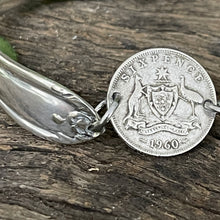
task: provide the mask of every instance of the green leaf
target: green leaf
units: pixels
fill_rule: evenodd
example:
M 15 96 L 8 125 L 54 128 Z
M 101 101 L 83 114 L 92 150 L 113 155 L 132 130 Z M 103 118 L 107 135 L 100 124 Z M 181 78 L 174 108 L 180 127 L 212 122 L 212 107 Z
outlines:
M 0 37 L 0 51 L 1 51 L 12 59 L 16 61 L 17 59 L 17 55 L 15 51 L 9 42 L 4 39 L 5 38 Z

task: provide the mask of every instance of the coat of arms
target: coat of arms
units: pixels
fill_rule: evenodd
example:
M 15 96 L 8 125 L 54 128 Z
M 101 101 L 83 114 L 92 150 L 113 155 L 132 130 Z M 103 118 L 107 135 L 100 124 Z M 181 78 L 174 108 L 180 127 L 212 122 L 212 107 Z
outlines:
M 133 129 L 138 130 L 139 134 L 147 135 L 161 131 L 165 131 L 183 136 L 188 134 L 190 130 L 197 129 L 201 128 L 199 119 L 195 113 L 195 103 L 203 103 L 203 97 L 197 92 L 190 89 L 185 86 L 185 78 L 182 76 L 180 79 L 180 84 L 174 84 L 169 78 L 170 73 L 166 67 L 162 67 L 157 69 L 156 74 L 157 77 L 154 84 L 147 85 L 143 85 L 141 81 L 141 77 L 137 72 L 134 78 L 134 88 L 128 102 L 128 112 L 124 119 L 124 125 L 126 129 Z M 174 117 L 174 113 L 177 107 L 179 99 L 191 105 L 192 109 L 192 115 L 186 118 L 182 117 Z M 151 116 L 147 116 L 140 113 L 140 98 L 145 96 L 150 110 Z
M 147 95 L 149 105 L 152 111 L 160 120 L 165 121 L 173 112 L 176 107 L 178 99 L 178 90 L 177 86 L 170 86 L 170 87 L 163 85 L 159 86 L 149 86 L 147 87 L 147 91 L 148 97 Z

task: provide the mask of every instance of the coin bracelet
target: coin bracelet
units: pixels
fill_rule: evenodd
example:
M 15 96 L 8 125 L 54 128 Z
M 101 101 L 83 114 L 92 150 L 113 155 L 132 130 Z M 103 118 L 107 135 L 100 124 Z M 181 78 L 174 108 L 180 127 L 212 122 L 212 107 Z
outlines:
M 203 67 L 195 60 L 189 56 L 179 51 L 166 48 L 154 48 L 142 51 L 132 56 L 122 63 L 113 76 L 107 94 L 107 98 L 94 108 L 82 98 L 67 88 L 31 70 L 12 60 L 7 56 L 0 52 L 0 105 L 9 116 L 21 126 L 36 135 L 47 140 L 65 144 L 76 144 L 90 140 L 105 132 L 105 126 L 110 120 L 119 136 L 132 148 L 144 153 L 156 156 L 172 156 L 181 154 L 193 148 L 204 139 L 213 124 L 216 114 L 220 112 L 220 102 L 217 102 L 215 89 L 211 79 Z M 107 105 L 107 112 L 101 117 L 97 113 Z

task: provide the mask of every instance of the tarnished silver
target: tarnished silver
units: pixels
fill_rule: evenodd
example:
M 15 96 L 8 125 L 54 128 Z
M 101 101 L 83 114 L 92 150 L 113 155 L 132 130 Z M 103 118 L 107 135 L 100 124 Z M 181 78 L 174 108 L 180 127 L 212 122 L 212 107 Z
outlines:
M 36 135 L 48 140 L 68 144 L 73 144 L 89 140 L 100 135 L 103 131 L 92 131 L 87 128 L 101 119 L 95 110 L 95 109 L 79 96 L 63 86 L 19 64 L 0 52 L 0 105 L 18 124 Z
M 113 125 L 118 133 L 128 145 L 137 150 L 151 155 L 160 156 L 171 156 L 183 153 L 195 147 L 206 136 L 212 125 L 216 114 L 220 109 L 217 105 L 215 89 L 209 75 L 199 63 L 189 56 L 181 52 L 175 50 L 164 48 L 158 48 L 145 50 L 134 55 L 128 59 L 118 68 L 113 77 L 110 84 L 107 97 L 107 105 L 110 106 L 112 102 L 112 94 L 116 92 L 121 93 L 121 99 L 120 104 L 115 113 L 111 119 Z M 204 106 L 207 99 L 211 102 L 206 103 L 206 109 Z
M 202 66 L 192 58 L 182 52 L 165 48 L 157 48 L 143 51 L 132 56 L 120 66 L 114 75 L 110 84 L 107 96 L 95 109 L 79 96 L 73 92 L 61 85 L 19 64 L 0 52 L 0 106 L 20 125 L 36 135 L 48 140 L 66 144 L 75 144 L 95 138 L 105 131 L 105 126 L 110 120 L 118 133 L 132 148 L 151 155 L 160 156 L 171 156 L 183 153 L 193 148 L 205 137 L 212 125 L 216 114 L 220 112 L 220 101 L 217 104 L 215 90 L 212 81 Z M 108 109 L 101 119 L 98 113 L 106 104 Z

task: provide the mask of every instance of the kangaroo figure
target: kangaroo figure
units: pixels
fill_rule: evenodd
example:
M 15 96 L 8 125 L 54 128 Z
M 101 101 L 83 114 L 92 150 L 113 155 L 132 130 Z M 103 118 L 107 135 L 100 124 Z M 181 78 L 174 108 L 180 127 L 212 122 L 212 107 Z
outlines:
M 129 99 L 128 104 L 128 113 L 126 117 L 124 118 L 123 123 L 125 124 L 128 118 L 133 116 L 134 117 L 138 117 L 139 111 L 139 107 L 140 99 L 144 93 L 142 92 L 143 86 L 141 82 L 141 76 L 136 73 L 134 76 L 134 88 L 132 93 Z

